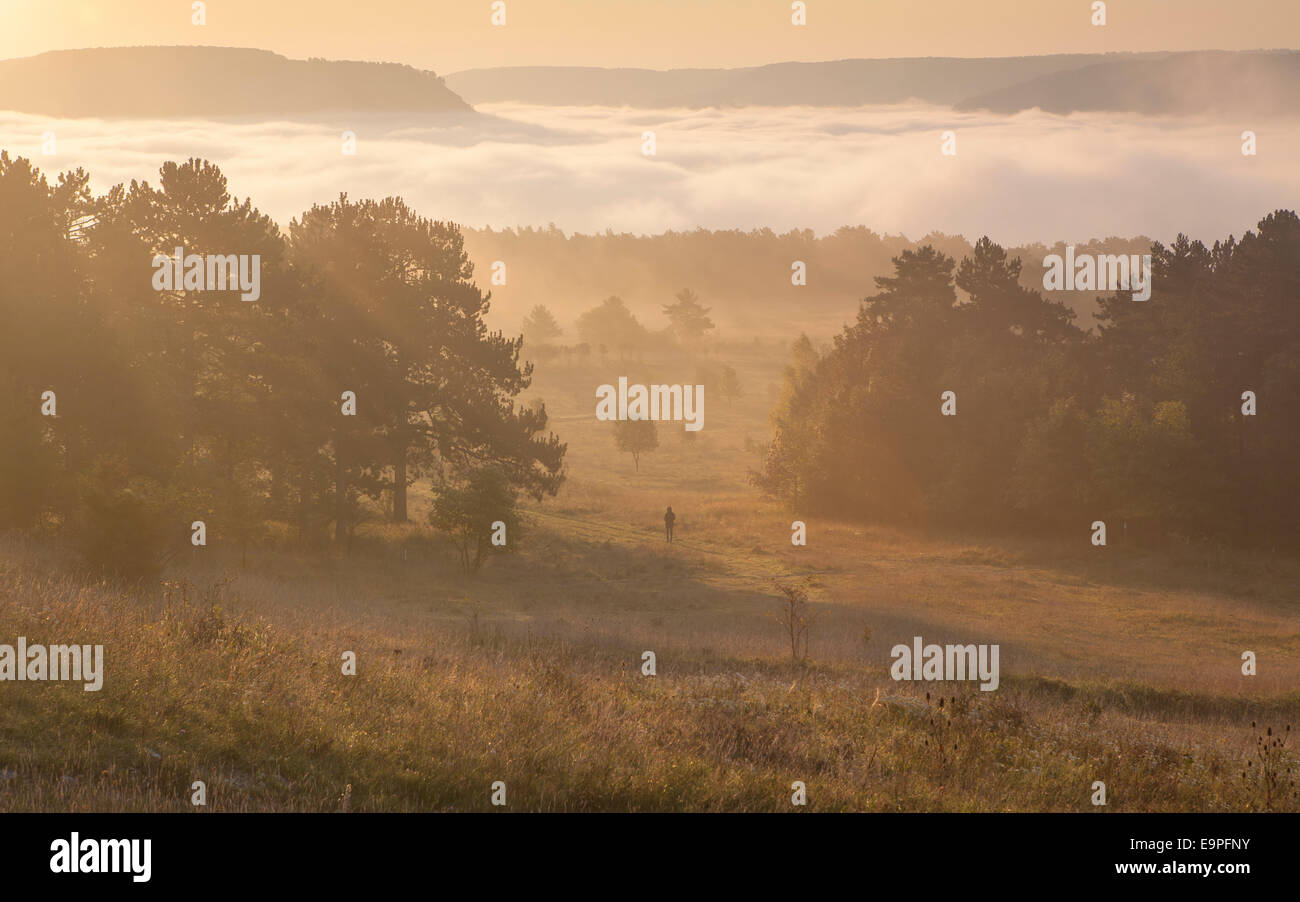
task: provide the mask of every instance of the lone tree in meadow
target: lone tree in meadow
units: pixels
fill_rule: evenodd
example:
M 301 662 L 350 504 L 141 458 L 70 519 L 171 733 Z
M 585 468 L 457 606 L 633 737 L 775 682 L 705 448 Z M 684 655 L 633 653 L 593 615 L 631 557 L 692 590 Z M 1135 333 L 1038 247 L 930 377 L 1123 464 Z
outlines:
M 601 303 L 580 315 L 576 322 L 577 331 L 583 341 L 598 347 L 603 359 L 610 347 L 624 352 L 642 346 L 648 336 L 648 332 L 618 296 L 611 296 Z
M 658 446 L 657 428 L 653 420 L 621 420 L 615 422 L 615 442 L 619 451 L 630 453 L 633 457 L 635 469 L 639 473 L 639 457 L 643 453 L 655 450 Z
M 689 289 L 684 289 L 676 294 L 677 303 L 663 306 L 663 311 L 669 320 L 672 333 L 685 345 L 694 344 L 703 338 L 705 332 L 715 327 L 708 315 L 711 308 L 704 307 L 699 301 L 698 296 Z
M 723 366 L 718 382 L 718 388 L 720 393 L 726 401 L 729 408 L 733 401 L 743 395 L 743 390 L 737 372 L 730 366 Z
M 540 304 L 535 306 L 523 321 L 522 328 L 524 339 L 527 344 L 535 348 L 548 345 L 563 334 L 558 322 L 546 306 Z
M 513 548 L 520 524 L 516 501 L 516 493 L 508 476 L 497 467 L 482 467 L 471 472 L 462 484 L 445 487 L 435 498 L 428 522 L 436 529 L 450 536 L 458 547 L 462 569 L 467 573 L 478 572 L 488 554 Z M 494 544 L 494 536 L 500 537 Z
M 788 584 L 777 581 L 775 584 L 781 596 L 774 615 L 790 644 L 792 660 L 798 662 L 806 660 L 808 649 L 808 635 L 815 618 L 810 608 L 808 584 Z

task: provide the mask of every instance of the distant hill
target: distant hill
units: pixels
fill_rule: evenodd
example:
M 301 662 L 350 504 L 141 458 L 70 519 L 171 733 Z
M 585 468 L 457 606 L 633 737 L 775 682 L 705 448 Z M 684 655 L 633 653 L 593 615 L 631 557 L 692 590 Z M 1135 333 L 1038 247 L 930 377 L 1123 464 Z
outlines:
M 282 115 L 342 110 L 425 112 L 468 111 L 472 108 L 433 73 L 401 64 L 289 59 L 269 51 L 237 48 L 178 46 L 83 49 L 51 52 L 32 57 L 0 61 L 0 109 L 62 117 L 152 117 Z
M 0 62 L 0 109 L 65 117 L 268 116 L 351 110 L 371 112 L 470 112 L 470 104 L 509 101 L 547 105 L 597 105 L 641 107 L 850 106 L 920 101 L 967 110 L 983 109 L 1008 114 L 1036 107 L 1051 112 L 1104 111 L 1178 115 L 1190 113 L 1289 114 L 1300 112 L 1300 51 L 1211 51 L 1056 55 L 984 59 L 928 58 L 779 63 L 740 69 L 615 69 L 568 67 L 508 67 L 462 71 L 445 77 L 401 64 L 291 59 L 260 49 L 177 46 L 67 50 Z
M 684 106 L 802 105 L 831 106 L 902 102 L 913 98 L 948 105 L 977 93 L 993 91 L 1065 69 L 1079 68 L 1105 59 L 1100 54 L 983 59 L 931 58 L 779 63 L 750 68 L 653 70 L 624 68 L 612 69 L 572 67 L 510 67 L 468 70 L 446 76 L 449 85 L 472 103 L 510 101 L 554 105 L 620 105 L 661 107 Z
M 958 109 L 985 109 L 1006 114 L 1035 107 L 1054 113 L 1081 111 L 1122 111 L 1161 115 L 1223 112 L 1275 114 L 1300 113 L 1300 51 L 1250 52 L 1205 51 L 1177 54 L 1155 59 L 1106 59 L 1083 67 L 1041 75 L 1020 84 L 974 95 L 957 104 Z
M 1243 112 L 1295 112 L 1300 91 L 1300 53 L 1293 51 L 1205 52 L 1056 55 L 985 59 L 929 58 L 781 63 L 749 68 L 652 70 L 561 67 L 510 67 L 468 70 L 447 75 L 447 84 L 473 104 L 509 101 L 549 105 L 601 105 L 647 107 L 689 107 L 763 105 L 855 106 L 917 100 L 964 109 L 987 109 L 1007 113 L 1038 107 L 1055 112 L 1098 110 L 1177 114 L 1223 108 Z

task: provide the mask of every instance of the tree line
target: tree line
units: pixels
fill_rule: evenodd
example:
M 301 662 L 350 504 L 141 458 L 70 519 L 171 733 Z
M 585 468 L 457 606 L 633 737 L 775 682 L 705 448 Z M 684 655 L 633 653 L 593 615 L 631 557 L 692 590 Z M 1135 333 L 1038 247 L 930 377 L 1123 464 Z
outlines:
M 1082 331 L 1069 307 L 1022 286 L 1022 262 L 984 237 L 960 263 L 929 245 L 894 258 L 894 275 L 876 278 L 877 293 L 863 300 L 857 318 L 823 351 L 804 338 L 796 342 L 772 419 L 774 434 L 752 479 L 761 489 L 801 510 L 908 524 L 1049 531 L 1080 536 L 1098 519 L 1131 541 L 1156 543 L 1179 538 L 1280 548 L 1300 535 L 1300 468 L 1300 222 L 1292 211 L 1276 211 L 1243 236 L 1206 245 L 1180 234 L 1172 245 L 1152 244 L 1153 296 L 1139 303 L 1125 290 L 1098 299 L 1097 330 Z M 945 391 L 953 393 L 945 416 Z
M 928 245 L 957 259 L 972 252 L 972 243 L 962 236 L 933 233 L 916 239 L 879 233 L 864 226 L 844 226 L 821 236 L 808 229 L 777 233 L 770 229 L 670 231 L 652 235 L 605 232 L 597 234 L 566 233 L 554 226 L 500 230 L 464 228 L 466 247 L 474 260 L 509 262 L 511 284 L 494 288 L 496 313 L 508 322 L 519 322 L 540 299 L 563 322 L 574 320 L 588 305 L 587 299 L 617 295 L 634 310 L 651 309 L 686 285 L 723 309 L 745 311 L 736 322 L 767 331 L 783 330 L 792 308 L 816 319 L 815 332 L 829 334 L 870 286 L 874 277 L 892 272 L 891 260 L 904 251 Z M 1078 245 L 1079 252 L 1121 254 L 1145 253 L 1151 239 L 1111 237 Z M 1064 242 L 1007 247 L 1010 254 L 1029 260 L 1064 251 Z M 1083 317 L 1094 311 L 1093 297 L 1082 291 L 1067 291 L 1060 298 Z M 1040 283 L 1041 272 L 1026 271 L 1021 282 L 1030 290 Z M 796 284 L 791 266 L 797 260 L 806 265 L 805 279 Z
M 407 488 L 423 477 L 447 498 L 486 497 L 505 507 L 517 495 L 552 496 L 562 482 L 565 447 L 548 429 L 545 406 L 517 403 L 533 372 L 520 355 L 522 340 L 489 330 L 484 321 L 491 298 L 478 289 L 458 226 L 421 217 L 398 198 L 317 204 L 283 230 L 246 200 L 232 198 L 219 168 L 200 159 L 163 165 L 157 187 L 136 180 L 94 196 L 84 170 L 60 174 L 53 184 L 27 160 L 0 153 L 0 431 L 0 528 L 40 528 L 63 534 L 98 568 L 127 575 L 149 574 L 189 539 L 191 522 L 205 520 L 207 535 L 244 548 L 281 523 L 304 545 L 348 544 L 368 506 L 399 522 L 408 519 Z M 262 297 L 250 304 L 231 291 L 154 289 L 152 260 L 181 246 L 191 254 L 259 255 Z M 341 400 L 348 391 L 355 400 L 351 416 Z
M 531 352 L 551 356 L 557 353 L 575 353 L 581 358 L 589 357 L 594 347 L 603 359 L 612 350 L 624 357 L 650 348 L 662 351 L 699 349 L 715 325 L 709 314 L 712 308 L 704 306 L 695 292 L 688 288 L 676 292 L 676 303 L 660 305 L 669 326 L 657 332 L 645 327 L 619 296 L 609 296 L 599 304 L 581 313 L 576 319 L 573 330 L 581 342 L 575 345 L 559 343 L 566 333 L 550 308 L 543 304 L 535 305 L 522 322 L 522 335 Z

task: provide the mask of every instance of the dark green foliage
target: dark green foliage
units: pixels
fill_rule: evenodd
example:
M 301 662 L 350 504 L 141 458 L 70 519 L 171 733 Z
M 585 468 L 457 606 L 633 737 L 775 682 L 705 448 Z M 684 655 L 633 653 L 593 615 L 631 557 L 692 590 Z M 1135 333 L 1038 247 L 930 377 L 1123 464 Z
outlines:
M 155 577 L 171 555 L 181 547 L 189 526 L 168 509 L 165 488 L 156 481 L 145 477 L 131 477 L 122 459 L 98 459 L 80 480 L 79 505 L 73 516 L 69 531 L 74 546 L 89 569 L 97 574 L 133 581 Z
M 710 308 L 704 307 L 695 293 L 689 289 L 683 289 L 675 295 L 676 303 L 669 305 L 663 305 L 663 313 L 669 319 L 671 331 L 683 344 L 692 345 L 702 339 L 706 332 L 714 328 L 714 323 L 708 315 Z
M 1207 248 L 1180 235 L 1172 247 L 1152 246 L 1154 288 L 1150 301 L 1136 303 L 1125 290 L 1100 300 L 1096 335 L 1075 328 L 1071 310 L 1021 286 L 1020 262 L 984 238 L 960 265 L 928 246 L 895 258 L 895 276 L 877 279 L 879 289 L 825 354 L 800 341 L 773 419 L 775 436 L 754 482 L 770 494 L 809 510 L 891 521 L 1036 530 L 1045 528 L 1083 534 L 1093 519 L 1126 522 L 1139 540 L 1179 536 L 1275 546 L 1300 534 L 1300 471 L 1293 465 L 1300 447 L 1300 220 L 1292 212 L 1280 211 L 1261 221 L 1257 231 Z M 956 393 L 957 416 L 940 416 L 941 393 Z M 1258 415 L 1242 416 L 1244 391 L 1256 392 Z
M 649 334 L 619 297 L 611 296 L 599 305 L 583 313 L 577 320 L 576 327 L 579 335 L 584 342 L 599 347 L 602 355 L 609 349 L 616 349 L 625 355 L 644 344 Z
M 187 547 L 191 521 L 205 520 L 209 543 L 242 550 L 264 539 L 273 520 L 295 527 L 300 541 L 319 545 L 333 523 L 335 541 L 346 547 L 363 515 L 388 498 L 391 518 L 406 520 L 406 487 L 418 477 L 490 464 L 513 489 L 541 498 L 556 491 L 563 478 L 564 445 L 548 431 L 545 406 L 515 403 L 531 382 L 531 366 L 520 359 L 521 341 L 486 328 L 489 298 L 477 288 L 457 225 L 421 218 L 397 198 L 314 206 L 283 233 L 273 221 L 231 194 L 218 167 L 200 160 L 164 164 L 157 187 L 135 181 L 92 198 L 85 172 L 65 173 L 53 187 L 29 162 L 0 153 L 0 433 L 0 527 L 27 527 L 43 520 L 64 527 L 93 569 L 135 579 L 155 573 L 169 548 Z M 170 256 L 178 246 L 190 253 L 259 256 L 261 297 L 250 303 L 233 291 L 154 288 L 154 256 Z M 342 392 L 356 392 L 357 416 L 341 415 Z M 57 394 L 57 416 L 42 416 L 42 392 Z
M 433 526 L 451 537 L 460 551 L 462 568 L 468 573 L 477 572 L 488 554 L 494 551 L 507 551 L 514 548 L 519 536 L 520 522 L 516 506 L 516 494 L 504 472 L 494 467 L 484 467 L 472 471 L 462 484 L 445 486 L 436 498 L 428 519 Z M 498 523 L 503 525 L 504 545 L 494 545 L 492 540 Z

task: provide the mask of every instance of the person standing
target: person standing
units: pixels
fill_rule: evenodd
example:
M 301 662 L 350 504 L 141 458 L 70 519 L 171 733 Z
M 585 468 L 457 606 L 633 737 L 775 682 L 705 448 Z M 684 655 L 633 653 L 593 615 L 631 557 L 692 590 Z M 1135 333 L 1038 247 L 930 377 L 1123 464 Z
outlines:
M 675 515 L 671 507 L 668 505 L 664 518 L 666 533 L 666 541 L 673 542 L 673 532 L 675 519 Z

